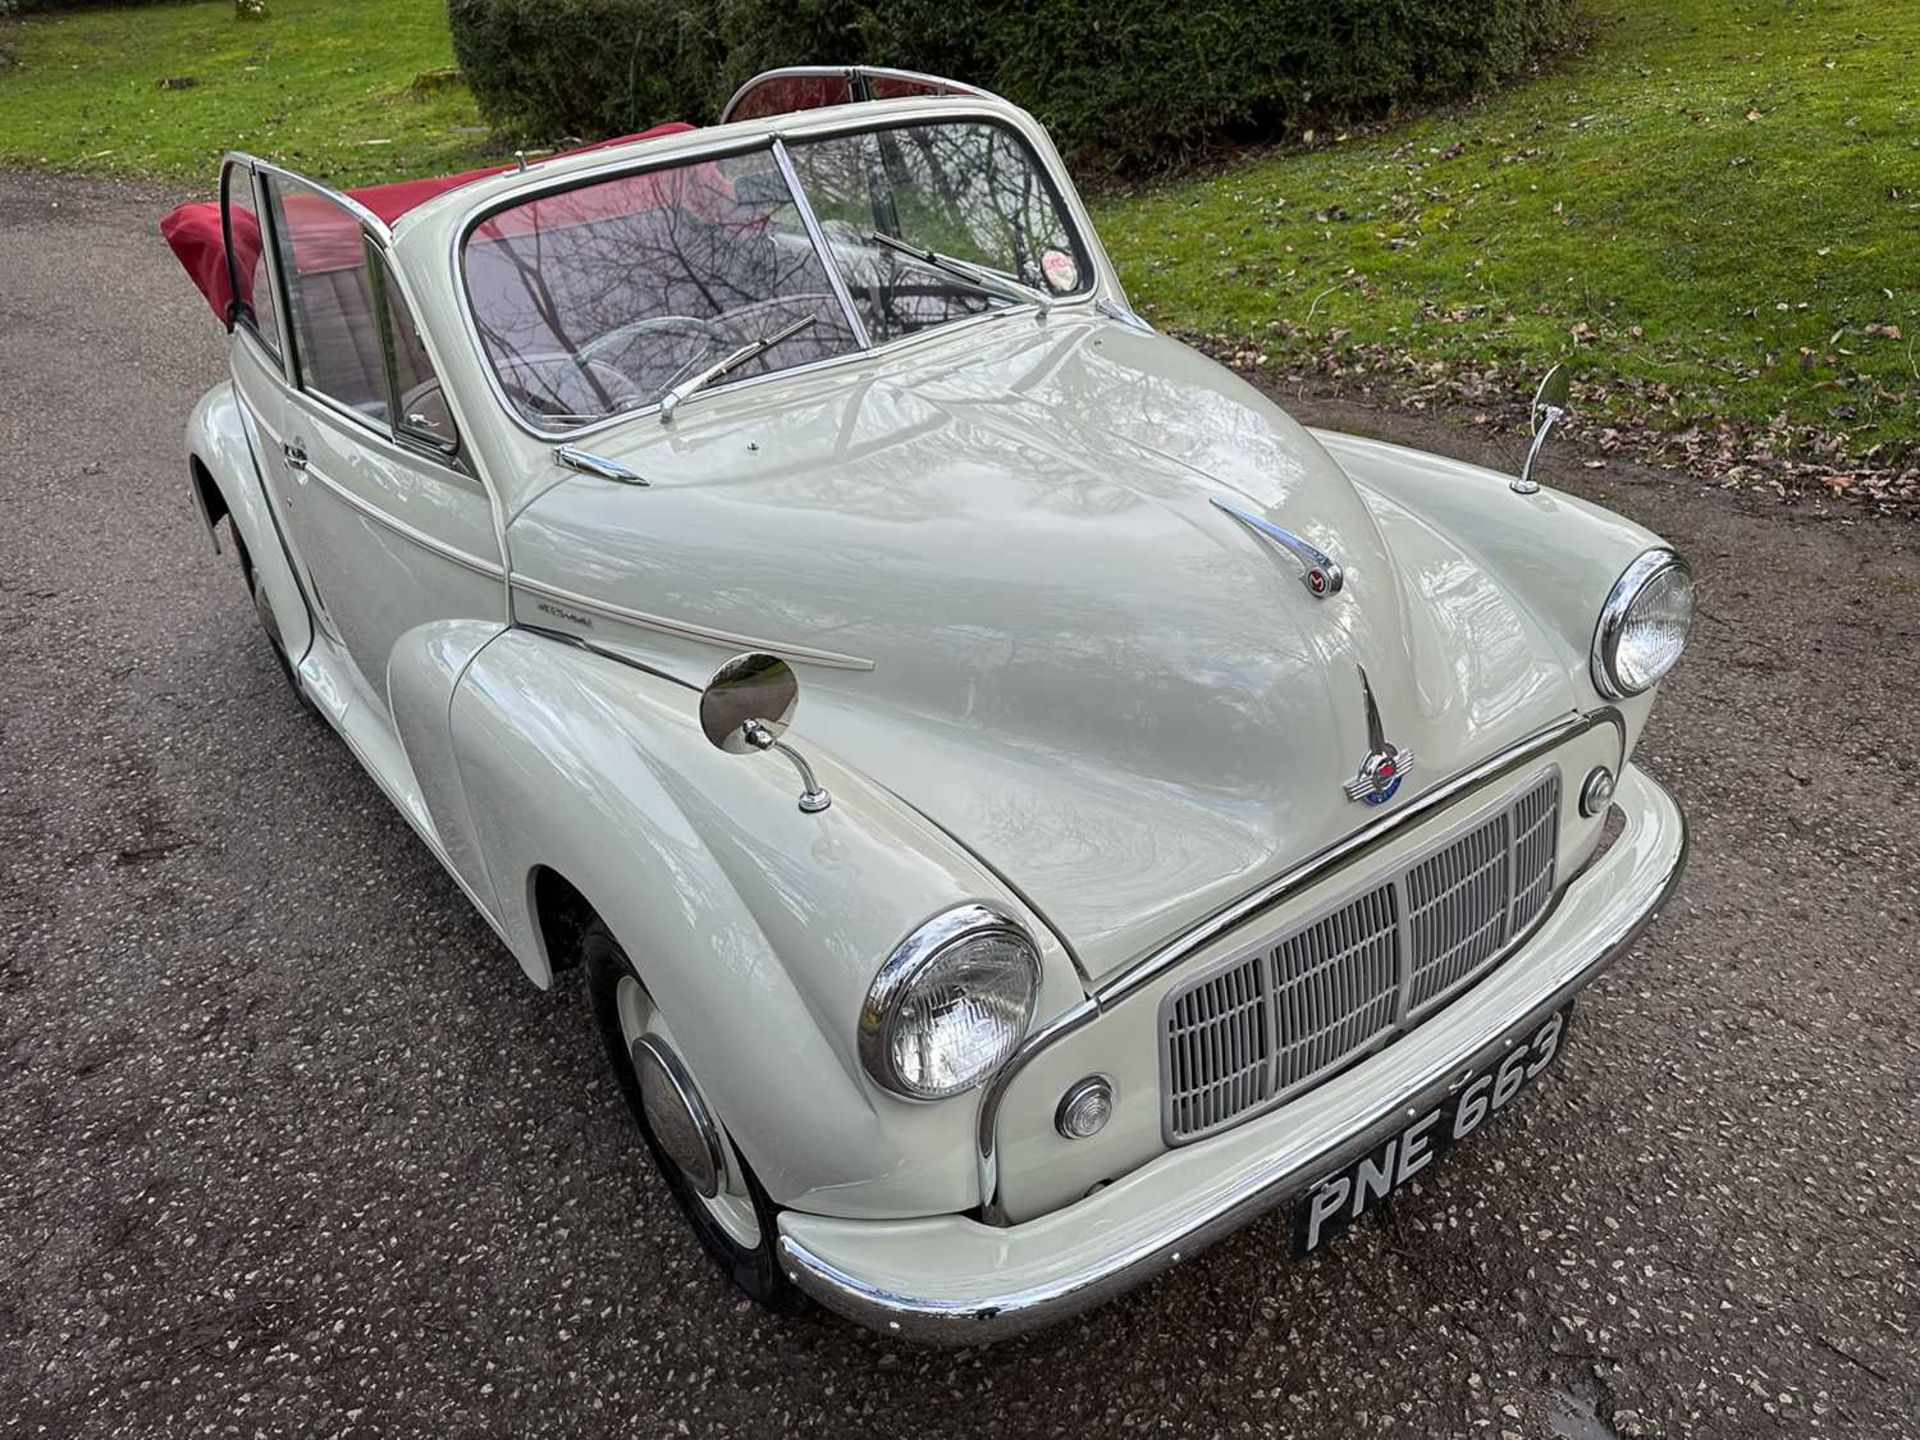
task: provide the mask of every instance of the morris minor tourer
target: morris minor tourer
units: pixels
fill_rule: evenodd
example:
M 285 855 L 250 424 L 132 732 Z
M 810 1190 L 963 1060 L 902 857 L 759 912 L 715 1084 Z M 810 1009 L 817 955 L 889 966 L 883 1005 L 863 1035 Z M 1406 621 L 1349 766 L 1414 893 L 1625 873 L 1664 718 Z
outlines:
M 1652 533 L 1536 479 L 1545 440 L 1570 403 L 1563 371 L 1538 386 L 1532 447 L 1515 476 L 1298 423 L 1255 387 L 1138 316 L 1047 133 L 1024 110 L 962 84 L 893 71 L 814 67 L 761 76 L 708 128 L 676 126 L 498 169 L 342 193 L 248 154 L 227 157 L 218 202 L 180 208 L 162 229 L 231 335 L 231 375 L 202 398 L 187 426 L 189 491 L 217 551 L 225 534 L 291 692 L 335 730 L 539 987 L 578 969 L 636 1131 L 697 1238 L 740 1291 L 774 1306 L 803 1294 L 885 1333 L 976 1343 L 1056 1320 L 1172 1267 L 1264 1210 L 1288 1206 L 1292 1252 L 1312 1255 L 1403 1186 L 1471 1186 L 1472 1167 L 1433 1167 L 1554 1066 L 1574 998 L 1634 939 L 1677 882 L 1686 834 L 1676 803 L 1631 759 L 1657 689 L 1685 645 L 1695 592 L 1687 563 Z

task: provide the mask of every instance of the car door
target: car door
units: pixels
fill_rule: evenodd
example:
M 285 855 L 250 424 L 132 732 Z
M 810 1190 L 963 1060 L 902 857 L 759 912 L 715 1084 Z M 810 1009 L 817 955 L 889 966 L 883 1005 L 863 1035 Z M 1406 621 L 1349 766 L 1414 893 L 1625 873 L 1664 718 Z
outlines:
M 464 456 L 453 417 L 388 250 L 386 228 L 352 202 L 298 177 L 256 163 L 257 182 L 279 275 L 290 379 L 256 413 L 270 486 L 330 644 L 322 659 L 343 662 L 347 680 L 388 718 L 387 665 L 397 641 L 416 627 L 451 618 L 505 618 L 506 598 L 498 535 L 488 492 Z
M 230 351 L 231 373 L 250 448 L 270 502 L 268 511 L 280 547 L 287 555 L 298 591 L 299 610 L 309 623 L 290 626 L 292 607 L 276 605 L 287 612 L 280 622 L 283 638 L 300 637 L 287 659 L 297 667 L 304 659 L 311 626 L 330 634 L 328 616 L 314 600 L 311 578 L 291 538 L 275 492 L 270 435 L 279 435 L 292 362 L 286 344 L 287 322 L 260 179 L 248 158 L 230 155 L 223 165 L 220 195 L 228 290 L 227 321 L 235 339 Z

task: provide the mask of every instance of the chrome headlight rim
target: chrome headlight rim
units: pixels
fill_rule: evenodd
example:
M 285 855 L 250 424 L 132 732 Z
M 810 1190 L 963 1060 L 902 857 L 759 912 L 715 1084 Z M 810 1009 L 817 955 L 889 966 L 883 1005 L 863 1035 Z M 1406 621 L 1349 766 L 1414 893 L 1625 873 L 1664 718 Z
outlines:
M 1011 1058 L 1030 1029 L 1038 1001 L 1041 974 L 1038 948 L 1025 926 L 1009 912 L 989 903 L 968 902 L 938 913 L 915 929 L 896 947 L 871 983 L 858 1020 L 858 1047 L 862 1063 L 870 1078 L 891 1096 L 918 1103 L 935 1103 L 980 1088 Z M 936 1092 L 915 1088 L 896 1072 L 892 1058 L 892 1035 L 905 998 L 928 968 L 954 947 L 982 937 L 996 935 L 1016 943 L 1025 961 L 1027 988 L 1025 1013 L 1014 1042 L 1006 1056 L 960 1086 Z
M 1670 548 L 1656 547 L 1640 554 L 1615 582 L 1599 616 L 1591 649 L 1590 674 L 1596 689 L 1607 699 L 1618 700 L 1641 694 L 1657 685 L 1671 669 L 1643 685 L 1630 686 L 1619 678 L 1616 666 L 1618 650 L 1635 602 L 1660 577 L 1677 570 L 1692 581 L 1692 569 L 1683 556 Z

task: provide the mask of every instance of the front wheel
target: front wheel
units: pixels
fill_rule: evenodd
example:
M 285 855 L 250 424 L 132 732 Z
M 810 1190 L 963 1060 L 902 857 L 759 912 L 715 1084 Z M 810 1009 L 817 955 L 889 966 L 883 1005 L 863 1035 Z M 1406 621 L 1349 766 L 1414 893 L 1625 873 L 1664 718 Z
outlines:
M 708 1255 L 747 1297 L 772 1308 L 786 1308 L 794 1293 L 776 1262 L 774 1247 L 778 1210 L 733 1145 L 681 1059 L 666 1020 L 628 956 L 603 923 L 595 919 L 582 935 L 581 949 L 594 1018 L 628 1107 L 655 1165 Z

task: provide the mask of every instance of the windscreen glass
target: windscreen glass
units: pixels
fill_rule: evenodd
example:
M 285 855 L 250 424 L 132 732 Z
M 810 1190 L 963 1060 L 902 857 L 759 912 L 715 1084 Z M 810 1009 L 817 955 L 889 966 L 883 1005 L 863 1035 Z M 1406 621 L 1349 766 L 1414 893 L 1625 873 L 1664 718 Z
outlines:
M 476 226 L 464 249 L 465 279 L 480 337 L 510 404 L 539 428 L 570 428 L 655 403 L 675 384 L 742 347 L 802 321 L 810 322 L 729 374 L 736 380 L 840 354 L 854 348 L 855 339 L 772 153 L 765 149 L 608 179 L 515 204 Z
M 1081 292 L 1091 284 L 1091 272 L 1051 183 L 1023 139 L 1005 127 L 984 120 L 916 123 L 789 144 L 794 167 L 863 320 L 876 343 L 1020 301 L 1017 297 L 984 288 L 961 274 L 968 267 L 986 270 L 1050 299 Z M 934 256 L 928 260 L 905 253 L 909 249 Z

